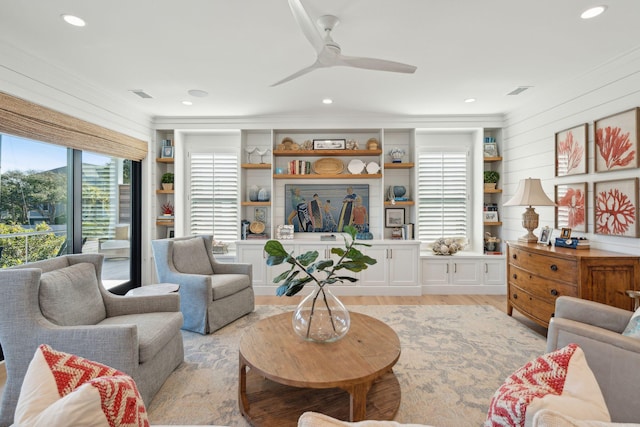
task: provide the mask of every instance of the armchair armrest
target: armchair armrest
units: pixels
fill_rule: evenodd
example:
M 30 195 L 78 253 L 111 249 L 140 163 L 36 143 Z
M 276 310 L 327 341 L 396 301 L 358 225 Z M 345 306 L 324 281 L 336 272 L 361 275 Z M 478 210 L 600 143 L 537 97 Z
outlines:
M 213 265 L 214 274 L 245 274 L 251 276 L 252 274 L 252 264 L 246 263 L 224 263 L 216 261 Z
M 554 318 L 560 318 L 573 320 L 584 324 L 591 325 L 609 330 L 619 334 L 623 332 L 631 317 L 633 312 L 621 309 L 592 301 L 571 297 L 563 296 L 556 299 Z
M 120 315 L 147 313 L 160 312 L 175 312 L 180 311 L 180 296 L 177 294 L 155 295 L 147 296 L 123 296 L 110 294 L 103 297 L 107 313 L 107 317 L 122 316 Z

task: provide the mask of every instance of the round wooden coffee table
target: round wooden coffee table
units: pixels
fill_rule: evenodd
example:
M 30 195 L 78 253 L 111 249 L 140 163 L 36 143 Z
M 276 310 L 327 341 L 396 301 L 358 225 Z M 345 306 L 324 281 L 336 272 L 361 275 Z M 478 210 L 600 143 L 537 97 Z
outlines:
M 400 385 L 392 370 L 400 355 L 400 343 L 397 335 L 389 326 L 378 320 L 360 313 L 350 312 L 351 320 L 350 330 L 344 338 L 332 343 L 318 343 L 305 341 L 294 333 L 291 322 L 292 313 L 288 312 L 261 320 L 247 330 L 241 338 L 239 353 L 239 403 L 242 414 L 254 426 L 296 426 L 299 416 L 306 411 L 317 411 L 342 420 L 357 421 L 368 419 L 390 420 L 396 415 L 400 402 Z

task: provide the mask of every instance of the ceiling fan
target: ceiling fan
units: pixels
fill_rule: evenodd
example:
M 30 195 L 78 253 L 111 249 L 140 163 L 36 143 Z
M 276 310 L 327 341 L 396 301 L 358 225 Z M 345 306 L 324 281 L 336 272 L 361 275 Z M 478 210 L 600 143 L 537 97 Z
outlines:
M 317 69 L 335 66 L 344 66 L 382 71 L 406 73 L 414 73 L 417 67 L 397 62 L 373 58 L 346 56 L 341 54 L 341 48 L 331 37 L 331 31 L 339 22 L 338 18 L 332 15 L 324 15 L 317 19 L 318 26 L 313 21 L 304 8 L 300 0 L 289 0 L 289 5 L 296 21 L 304 34 L 316 51 L 317 59 L 313 64 L 271 85 L 273 87 L 294 79 Z M 318 27 L 323 28 L 324 36 L 318 31 Z

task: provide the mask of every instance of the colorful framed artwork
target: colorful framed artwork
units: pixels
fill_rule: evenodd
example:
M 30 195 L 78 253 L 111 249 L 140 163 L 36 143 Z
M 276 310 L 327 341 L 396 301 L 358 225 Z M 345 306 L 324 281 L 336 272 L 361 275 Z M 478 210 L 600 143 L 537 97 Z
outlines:
M 385 227 L 390 228 L 402 227 L 405 222 L 405 210 L 402 208 L 389 208 L 385 210 Z
M 560 184 L 555 186 L 555 201 L 556 205 L 555 212 L 555 228 L 559 229 L 564 228 L 570 228 L 576 231 L 583 232 L 587 232 L 587 182 L 582 183 L 568 184 Z
M 594 225 L 596 234 L 610 235 L 628 237 L 639 237 L 638 214 L 638 186 L 639 178 L 626 179 L 598 182 L 594 182 Z
M 345 225 L 352 225 L 360 232 L 369 232 L 369 184 L 285 184 L 285 224 L 294 225 L 294 232 L 342 232 Z
M 555 138 L 556 176 L 561 176 L 581 174 L 587 173 L 587 159 L 588 124 L 587 123 L 555 133 Z
M 595 172 L 604 172 L 625 169 L 636 168 L 640 166 L 638 151 L 639 141 L 638 124 L 640 120 L 640 108 L 633 108 L 633 109 L 594 121 L 595 131 Z

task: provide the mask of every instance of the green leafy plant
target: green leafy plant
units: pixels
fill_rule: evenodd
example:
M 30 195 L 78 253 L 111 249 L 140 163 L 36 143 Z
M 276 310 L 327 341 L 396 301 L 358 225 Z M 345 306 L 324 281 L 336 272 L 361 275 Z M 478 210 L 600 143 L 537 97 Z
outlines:
M 497 183 L 500 177 L 500 174 L 496 171 L 486 170 L 488 171 L 484 171 L 484 183 Z
M 174 174 L 170 172 L 169 172 L 162 174 L 161 182 L 164 183 L 174 183 Z
M 290 264 L 291 268 L 277 276 L 272 282 L 276 283 L 283 282 L 276 290 L 277 295 L 293 296 L 302 290 L 307 283 L 314 282 L 323 290 L 325 285 L 343 281 L 355 282 L 359 279 L 348 276 L 337 275 L 339 271 L 344 269 L 354 272 L 362 271 L 370 265 L 377 264 L 376 260 L 361 253 L 355 246 L 372 246 L 367 244 L 357 243 L 355 237 L 358 231 L 352 226 L 345 226 L 344 231 L 350 236 L 350 240 L 344 235 L 344 248 L 332 248 L 330 252 L 340 257 L 336 263 L 331 259 L 317 261 L 319 255 L 318 251 L 309 251 L 296 257 L 292 253 L 288 253 L 278 240 L 270 240 L 266 242 L 264 249 L 269 256 L 266 261 L 267 265 L 274 266 L 286 263 Z M 319 273 L 324 274 L 322 278 Z M 318 295 L 323 294 L 319 291 Z

